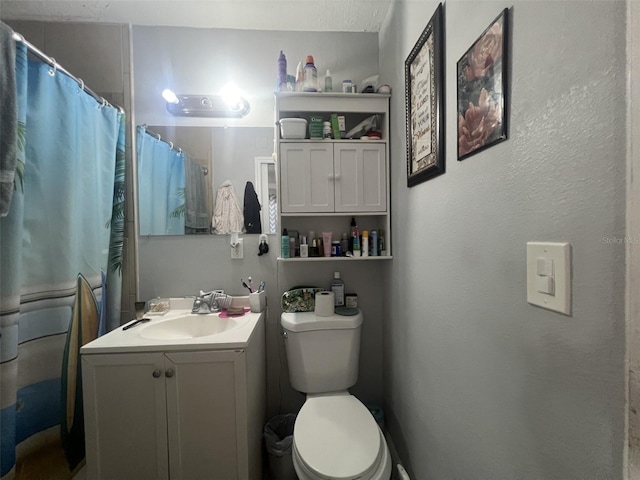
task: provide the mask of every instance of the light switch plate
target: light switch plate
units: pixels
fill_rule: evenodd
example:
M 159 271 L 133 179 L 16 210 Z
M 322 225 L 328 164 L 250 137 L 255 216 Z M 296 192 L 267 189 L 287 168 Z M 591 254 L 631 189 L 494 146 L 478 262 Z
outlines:
M 571 316 L 571 245 L 567 243 L 539 242 L 527 242 L 527 300 L 530 304 Z M 553 295 L 538 292 L 538 271 L 539 259 L 553 260 Z

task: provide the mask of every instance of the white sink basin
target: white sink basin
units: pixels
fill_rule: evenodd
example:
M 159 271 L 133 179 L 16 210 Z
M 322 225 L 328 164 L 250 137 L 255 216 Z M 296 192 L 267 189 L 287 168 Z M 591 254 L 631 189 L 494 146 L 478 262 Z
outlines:
M 194 314 L 189 314 L 179 317 L 160 321 L 156 323 L 151 322 L 139 330 L 139 335 L 144 338 L 160 340 L 173 339 L 189 339 L 214 335 L 234 329 L 245 323 L 244 317 L 234 318 L 221 318 L 216 314 L 208 314 L 204 315 Z

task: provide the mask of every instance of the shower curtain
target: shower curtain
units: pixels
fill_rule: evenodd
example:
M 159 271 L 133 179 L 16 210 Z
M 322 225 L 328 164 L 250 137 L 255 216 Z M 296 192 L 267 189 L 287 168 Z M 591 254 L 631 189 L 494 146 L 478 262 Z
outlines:
M 0 220 L 0 479 L 14 478 L 17 467 L 31 451 L 35 457 L 51 458 L 44 451 L 52 448 L 61 451 L 60 429 L 67 407 L 61 403 L 69 396 L 61 387 L 63 361 L 74 314 L 83 322 L 82 313 L 74 309 L 77 287 L 83 277 L 99 304 L 105 331 L 119 324 L 124 209 L 124 140 L 123 115 L 111 106 L 99 104 L 71 78 L 40 62 L 27 60 L 26 47 L 20 41 L 16 46 L 16 77 L 18 108 L 18 165 L 13 197 L 8 215 Z M 84 452 L 66 452 L 69 474 Z M 51 478 L 51 473 L 46 471 L 30 472 L 34 478 Z M 75 412 L 83 412 L 76 401 Z M 97 331 L 90 333 L 95 339 Z
M 137 135 L 138 194 L 140 235 L 184 235 L 185 231 L 185 156 L 183 152 L 174 150 L 170 145 L 147 132 L 144 126 L 137 126 Z

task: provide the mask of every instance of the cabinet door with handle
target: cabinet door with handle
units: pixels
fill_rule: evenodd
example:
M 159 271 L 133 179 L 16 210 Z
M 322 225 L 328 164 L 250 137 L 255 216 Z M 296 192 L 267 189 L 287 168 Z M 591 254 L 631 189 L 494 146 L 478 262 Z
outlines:
M 341 143 L 334 146 L 335 201 L 335 212 L 382 212 L 387 210 L 387 187 L 385 145 L 363 142 L 355 144 Z
M 127 478 L 145 480 L 168 479 L 166 399 L 165 390 L 165 359 L 162 353 L 122 354 L 82 355 L 82 371 L 86 444 L 87 478 L 96 479 Z
M 333 149 L 332 144 L 319 142 L 299 143 L 292 142 L 280 144 L 280 173 L 281 209 L 282 213 L 289 213 L 302 212 L 306 213 L 319 212 L 334 212 L 334 190 Z
M 246 434 L 247 411 L 245 357 L 243 350 L 232 351 L 166 352 L 165 373 L 167 401 L 170 477 L 174 479 L 248 479 L 248 448 Z

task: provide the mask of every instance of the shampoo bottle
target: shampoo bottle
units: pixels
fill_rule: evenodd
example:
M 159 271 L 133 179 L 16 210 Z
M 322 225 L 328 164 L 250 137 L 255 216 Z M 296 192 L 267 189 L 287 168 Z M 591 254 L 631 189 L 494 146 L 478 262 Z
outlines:
M 290 258 L 290 240 L 288 234 L 287 228 L 283 228 L 283 233 L 281 239 L 281 257 L 284 258 Z
M 345 306 L 345 286 L 344 282 L 340 277 L 340 272 L 334 272 L 334 277 L 332 281 L 330 286 L 331 290 L 334 294 L 335 300 L 334 306 Z

